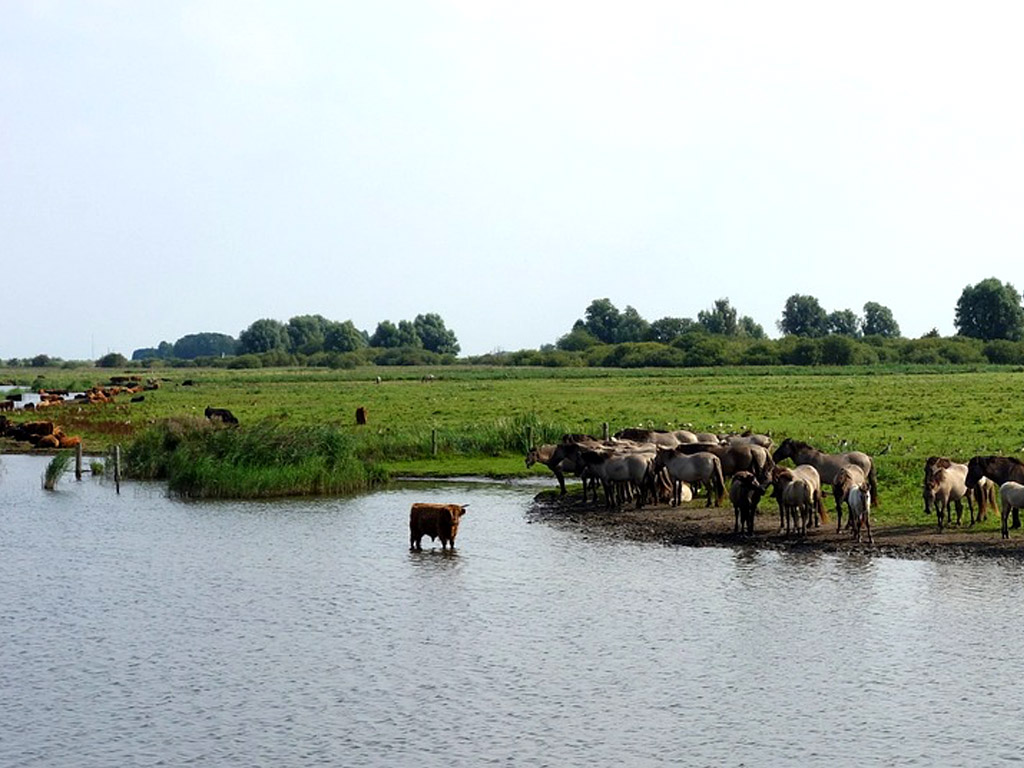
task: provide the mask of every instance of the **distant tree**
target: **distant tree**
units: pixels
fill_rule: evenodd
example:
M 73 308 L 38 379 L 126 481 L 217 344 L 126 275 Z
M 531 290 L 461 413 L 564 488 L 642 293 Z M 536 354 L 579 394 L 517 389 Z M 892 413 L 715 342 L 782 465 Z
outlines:
M 863 307 L 864 315 L 862 329 L 864 336 L 879 336 L 889 338 L 900 338 L 900 329 L 890 309 L 878 303 L 869 301 Z
M 713 308 L 706 310 L 698 311 L 697 322 L 711 334 L 733 336 L 738 335 L 738 314 L 736 309 L 732 307 L 728 298 L 720 298 L 714 302 Z
M 261 319 L 254 322 L 239 334 L 238 354 L 258 354 L 275 350 L 286 350 L 288 345 L 288 336 L 285 326 L 279 321 L 272 319 Z
M 210 357 L 231 356 L 235 354 L 239 344 L 232 336 L 220 333 L 204 332 L 205 333 L 189 334 L 178 339 L 173 345 L 171 356 L 180 359 L 194 359 L 198 357 Z
M 578 323 L 576 327 L 567 334 L 558 339 L 555 345 L 557 349 L 565 351 L 582 351 L 600 343 L 585 327 L 582 323 Z
M 123 367 L 128 364 L 128 361 L 122 353 L 108 353 L 96 361 L 96 367 L 107 368 Z
M 695 321 L 690 318 L 664 317 L 651 323 L 648 330 L 647 340 L 668 344 L 672 342 L 695 327 Z
M 853 311 L 849 309 L 834 311 L 828 314 L 827 320 L 828 330 L 830 334 L 855 338 L 861 336 L 861 321 Z
M 607 344 L 615 343 L 618 339 L 619 326 L 621 318 L 621 314 L 608 298 L 594 299 L 585 311 L 585 327 L 595 338 Z
M 956 306 L 954 323 L 959 335 L 986 340 L 1001 339 L 1018 340 L 1024 337 L 1024 309 L 1021 305 L 1021 294 L 1009 283 L 1003 283 L 995 278 L 988 278 L 973 286 L 965 287 Z
M 934 327 L 920 337 L 922 338 L 940 338 L 940 334 L 937 328 Z
M 159 359 L 170 359 L 174 357 L 173 350 L 173 345 L 166 341 L 161 341 L 156 348 L 142 348 L 134 350 L 132 354 L 132 360 Z
M 447 329 L 441 316 L 435 313 L 419 314 L 413 321 L 413 325 L 422 343 L 423 348 L 434 353 L 457 355 L 461 348 L 453 331 Z
M 331 322 L 321 315 L 301 315 L 290 318 L 287 324 L 286 329 L 288 336 L 288 348 L 291 352 L 310 355 L 324 350 L 325 337 L 326 331 Z
M 44 367 L 52 365 L 54 362 L 47 354 L 39 354 L 31 359 L 30 364 L 33 367 Z
M 399 347 L 423 348 L 423 343 L 414 323 L 408 320 L 400 320 L 397 327 L 398 329 Z
M 379 322 L 376 329 L 370 338 L 370 346 L 376 348 L 396 348 L 401 346 L 401 342 L 397 326 L 389 320 Z
M 835 333 L 825 338 L 820 341 L 820 359 L 822 363 L 832 365 L 848 365 L 853 363 L 858 345 L 849 334 L 841 333 Z
M 738 322 L 738 334 L 739 336 L 757 340 L 762 340 L 768 337 L 762 326 L 754 321 L 750 316 L 741 316 Z
M 351 320 L 343 322 L 329 322 L 324 331 L 323 347 L 326 352 L 352 352 L 365 347 L 368 345 L 365 335 L 357 328 Z
M 650 326 L 649 322 L 640 316 L 637 310 L 631 306 L 627 306 L 620 316 L 615 336 L 616 342 L 643 342 L 647 337 Z
M 815 297 L 807 295 L 794 294 L 787 299 L 781 319 L 778 323 L 778 327 L 781 332 L 787 335 L 812 338 L 825 336 L 828 331 L 828 316 Z

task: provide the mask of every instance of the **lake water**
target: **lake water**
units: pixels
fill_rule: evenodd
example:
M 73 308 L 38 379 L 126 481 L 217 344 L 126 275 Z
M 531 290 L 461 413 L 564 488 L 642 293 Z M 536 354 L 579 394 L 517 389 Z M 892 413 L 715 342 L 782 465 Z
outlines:
M 543 766 L 990 765 L 1024 760 L 1017 720 L 1024 700 L 1016 633 L 1024 624 L 1021 565 L 1013 561 L 936 562 L 736 550 L 675 548 L 596 540 L 529 520 L 530 488 L 479 484 L 419 485 L 353 498 L 260 503 L 193 503 L 169 499 L 161 485 L 126 483 L 118 497 L 111 483 L 67 477 L 53 493 L 40 490 L 45 458 L 0 456 L 0 766 Z M 413 500 L 469 503 L 454 554 L 408 552 L 408 510 Z

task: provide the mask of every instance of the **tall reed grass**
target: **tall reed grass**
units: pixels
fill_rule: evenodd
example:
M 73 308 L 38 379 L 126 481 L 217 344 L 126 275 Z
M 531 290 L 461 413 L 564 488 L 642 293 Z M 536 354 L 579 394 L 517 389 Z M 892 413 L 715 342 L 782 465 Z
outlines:
M 225 428 L 202 419 L 170 419 L 149 429 L 129 445 L 125 453 L 126 476 L 142 479 L 165 479 L 172 492 L 185 497 L 204 498 L 261 498 L 302 495 L 331 495 L 359 492 L 387 479 L 384 472 L 356 455 L 354 438 L 333 427 L 287 428 L 268 421 L 238 428 Z
M 436 446 L 437 455 L 480 456 L 497 456 L 513 454 L 524 454 L 534 445 L 560 442 L 563 434 L 585 430 L 584 425 L 542 421 L 534 415 L 503 418 L 457 427 L 387 429 L 376 432 L 367 432 L 360 435 L 357 451 L 360 456 L 369 461 L 397 461 L 430 458 Z M 600 425 L 590 425 L 590 432 L 596 431 L 596 436 L 600 436 Z
M 73 458 L 73 453 L 70 451 L 61 451 L 54 456 L 45 469 L 43 479 L 43 489 L 52 491 L 56 489 L 56 485 L 66 471 Z

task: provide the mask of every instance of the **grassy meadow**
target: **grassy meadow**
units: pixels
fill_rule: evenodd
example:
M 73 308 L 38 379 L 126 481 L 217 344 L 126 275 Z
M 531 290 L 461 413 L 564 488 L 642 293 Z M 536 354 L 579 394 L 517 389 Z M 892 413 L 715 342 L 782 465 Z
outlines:
M 355 454 L 375 468 L 372 474 L 436 476 L 472 474 L 511 476 L 551 474 L 543 467 L 526 470 L 523 460 L 529 433 L 536 442 L 554 442 L 566 431 L 600 435 L 605 421 L 613 432 L 627 426 L 727 431 L 748 429 L 801 439 L 824 451 L 862 450 L 876 457 L 880 488 L 879 523 L 923 524 L 920 485 L 924 460 L 935 453 L 963 460 L 981 452 L 1019 456 L 1024 444 L 1020 392 L 1024 377 L 1020 367 L 784 368 L 640 369 L 564 369 L 444 366 L 436 368 L 288 369 L 156 369 L 134 373 L 162 380 L 140 403 L 130 403 L 127 395 L 108 405 L 66 405 L 33 414 L 16 412 L 15 419 L 53 418 L 68 434 L 81 435 L 89 452 L 103 452 L 114 443 L 128 444 L 146 429 L 167 420 L 201 416 L 206 405 L 228 408 L 247 426 L 304 431 L 330 427 L 348 439 Z M 0 369 L 0 382 L 74 388 L 105 382 L 113 371 L 100 369 L 48 370 L 41 383 L 32 369 Z M 360 405 L 368 410 L 368 425 L 355 425 L 355 411 Z

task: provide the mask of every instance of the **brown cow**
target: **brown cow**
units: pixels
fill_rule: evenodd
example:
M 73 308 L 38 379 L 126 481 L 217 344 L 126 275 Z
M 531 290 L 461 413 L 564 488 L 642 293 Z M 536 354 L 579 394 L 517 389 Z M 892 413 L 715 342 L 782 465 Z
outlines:
M 410 531 L 411 537 L 410 551 L 421 551 L 421 540 L 424 535 L 430 536 L 432 541 L 438 537 L 441 541 L 443 551 L 450 545 L 451 551 L 454 551 L 454 544 L 461 516 L 465 514 L 468 505 L 425 503 L 414 503 L 411 508 L 410 517 Z
M 359 406 L 356 410 L 355 416 L 357 425 L 367 425 L 367 410 L 364 406 Z

